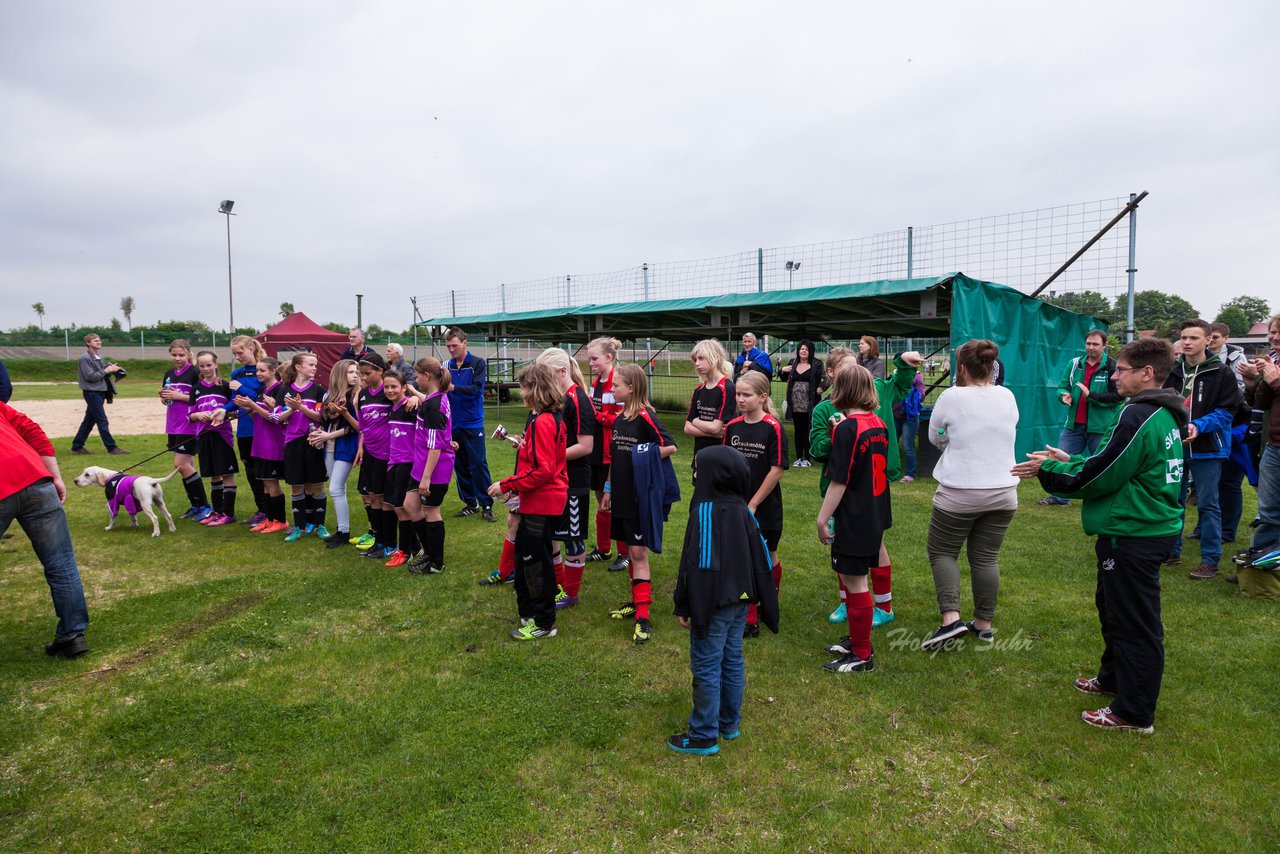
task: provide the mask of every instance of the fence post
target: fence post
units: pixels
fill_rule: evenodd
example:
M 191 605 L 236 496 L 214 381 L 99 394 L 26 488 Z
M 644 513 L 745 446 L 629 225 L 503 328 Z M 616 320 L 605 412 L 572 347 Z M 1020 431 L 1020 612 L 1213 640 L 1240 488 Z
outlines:
M 140 338 L 141 358 L 145 360 L 145 330 L 140 330 Z
M 505 283 L 501 283 L 500 286 L 501 312 L 506 314 L 507 310 Z
M 1132 342 L 1135 335 L 1134 301 L 1136 265 L 1136 206 L 1130 210 L 1129 221 L 1129 244 L 1127 276 L 1128 282 L 1127 305 L 1126 343 Z M 1136 194 L 1130 193 L 1130 200 L 1131 205 L 1136 199 Z
M 758 292 L 763 292 L 764 288 L 764 277 L 763 254 L 763 249 L 758 247 L 757 254 L 757 288 Z
M 907 231 L 907 256 L 906 277 L 909 279 L 913 277 L 913 227 L 908 226 Z
M 70 360 L 71 358 L 69 346 L 69 330 L 64 327 L 64 344 L 66 356 L 66 360 Z
M 565 307 L 572 307 L 572 292 L 571 275 L 566 275 L 565 280 Z

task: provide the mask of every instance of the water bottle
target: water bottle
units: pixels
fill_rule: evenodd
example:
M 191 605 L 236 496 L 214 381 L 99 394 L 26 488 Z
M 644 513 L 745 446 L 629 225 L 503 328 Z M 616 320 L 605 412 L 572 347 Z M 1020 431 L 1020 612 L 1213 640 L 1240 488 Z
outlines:
M 171 379 L 166 376 L 164 380 L 163 387 L 164 389 L 168 389 L 171 387 L 172 383 Z M 162 401 L 163 405 L 167 406 L 171 405 L 173 401 L 165 397 Z

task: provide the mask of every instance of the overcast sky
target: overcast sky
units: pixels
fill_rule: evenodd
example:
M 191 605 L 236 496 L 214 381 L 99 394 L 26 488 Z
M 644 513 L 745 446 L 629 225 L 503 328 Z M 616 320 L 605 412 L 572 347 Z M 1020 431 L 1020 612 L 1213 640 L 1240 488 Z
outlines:
M 117 315 L 121 296 L 136 298 L 135 323 L 190 318 L 227 326 L 226 233 L 219 200 L 237 201 L 232 227 L 236 323 L 262 327 L 285 299 L 320 321 L 354 321 L 354 292 L 365 293 L 365 321 L 405 328 L 409 295 L 817 241 L 1150 191 L 1139 223 L 1139 286 L 1179 293 L 1207 315 L 1236 293 L 1271 297 L 1280 197 L 1280 52 L 1273 43 L 1280 17 L 1274 2 L 856 3 L 614 3 L 48 2 L 9 0 L 0 5 L 0 266 L 4 329 L 36 321 L 29 304 L 44 301 L 47 324 L 98 323 Z

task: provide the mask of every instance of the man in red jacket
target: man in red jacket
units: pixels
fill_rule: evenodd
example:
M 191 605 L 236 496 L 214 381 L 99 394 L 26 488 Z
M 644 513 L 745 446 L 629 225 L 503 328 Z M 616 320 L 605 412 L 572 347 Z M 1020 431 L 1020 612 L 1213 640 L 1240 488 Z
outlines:
M 54 640 L 44 648 L 48 655 L 72 658 L 88 651 L 85 633 L 88 623 L 88 612 L 66 516 L 62 506 L 66 493 L 52 446 L 42 429 L 27 417 L 6 404 L 0 403 L 0 533 L 4 532 L 15 518 L 26 533 L 43 566 L 59 621 Z

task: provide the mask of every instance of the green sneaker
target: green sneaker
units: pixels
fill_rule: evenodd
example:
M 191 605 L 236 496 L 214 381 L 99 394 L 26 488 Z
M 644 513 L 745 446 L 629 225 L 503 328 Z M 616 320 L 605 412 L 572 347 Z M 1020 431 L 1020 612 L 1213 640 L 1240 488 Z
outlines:
M 359 546 L 367 544 L 371 546 L 375 539 L 371 533 L 366 532 L 358 537 L 354 536 L 349 539 L 349 544 L 360 547 Z
M 550 637 L 554 637 L 557 633 L 557 629 L 554 625 L 548 629 L 543 629 L 538 627 L 533 622 L 527 624 L 523 624 L 518 628 L 511 631 L 510 635 L 513 639 L 521 641 L 535 640 Z
M 887 612 L 878 607 L 873 607 L 873 614 L 872 627 L 875 628 L 893 622 L 895 618 L 894 612 Z
M 356 549 L 363 552 L 367 552 L 372 549 L 373 549 L 376 544 L 376 539 L 370 535 L 366 535 L 359 540 L 355 545 Z
M 304 536 L 303 529 L 293 525 L 289 530 L 284 540 L 286 542 L 295 542 Z
M 636 608 L 634 602 L 625 602 L 609 612 L 610 619 L 625 619 L 634 616 L 636 612 Z
M 327 529 L 324 525 L 317 525 L 311 532 L 313 536 L 326 540 L 331 536 Z

